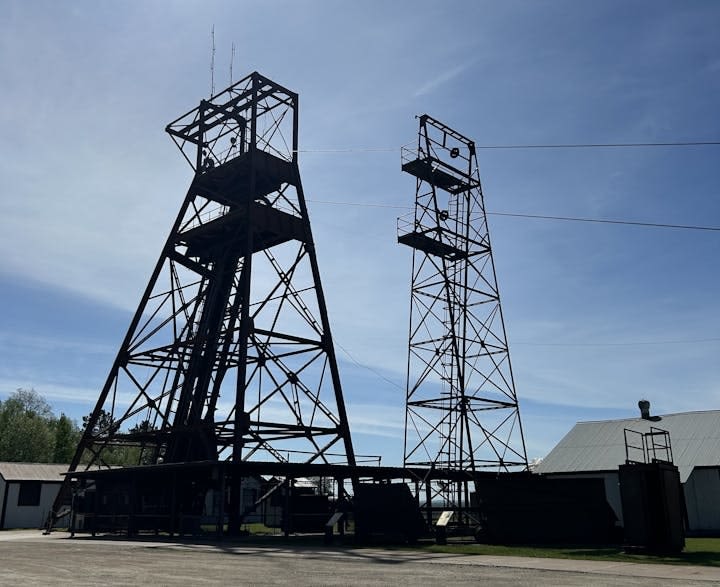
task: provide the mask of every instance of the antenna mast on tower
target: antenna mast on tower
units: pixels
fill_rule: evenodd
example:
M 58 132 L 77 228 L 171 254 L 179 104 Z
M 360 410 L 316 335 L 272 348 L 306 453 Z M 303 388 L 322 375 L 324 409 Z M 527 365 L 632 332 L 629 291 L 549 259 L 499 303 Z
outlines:
M 215 40 L 214 23 L 211 30 L 211 89 L 210 96 L 212 97 L 215 93 L 214 75 L 215 67 L 215 57 L 216 49 Z

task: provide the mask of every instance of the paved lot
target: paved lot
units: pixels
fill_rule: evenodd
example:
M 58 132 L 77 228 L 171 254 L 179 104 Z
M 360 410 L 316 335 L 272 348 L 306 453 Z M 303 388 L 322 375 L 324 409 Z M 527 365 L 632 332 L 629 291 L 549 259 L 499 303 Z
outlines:
M 318 585 L 476 585 L 562 586 L 566 585 L 651 586 L 673 584 L 690 586 L 720 584 L 720 569 L 698 567 L 511 557 L 470 556 L 420 553 L 412 551 L 392 551 L 375 548 L 361 549 L 259 546 L 158 541 L 137 542 L 114 539 L 69 538 L 67 534 L 57 533 L 46 537 L 35 531 L 0 532 L 0 585 L 68 584 L 81 585 Z

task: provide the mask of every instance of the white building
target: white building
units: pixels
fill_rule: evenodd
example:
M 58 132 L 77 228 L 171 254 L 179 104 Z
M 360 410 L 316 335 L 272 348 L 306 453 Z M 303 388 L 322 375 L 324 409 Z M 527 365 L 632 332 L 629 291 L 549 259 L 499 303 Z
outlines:
M 646 434 L 653 428 L 669 432 L 672 460 L 678 468 L 683 488 L 688 519 L 688 529 L 689 533 L 720 535 L 720 410 L 691 412 L 653 416 L 649 416 L 649 408 L 644 417 L 604 421 L 578 422 L 548 455 L 535 467 L 535 472 L 553 477 L 567 477 L 600 478 L 604 480 L 608 502 L 622 522 L 622 512 L 618 476 L 618 466 L 626 462 L 626 430 L 633 431 L 629 434 L 630 444 L 637 443 L 632 432 Z M 631 447 L 630 460 L 635 460 Z
M 68 465 L 58 464 L 40 464 L 0 462 L 0 529 L 21 528 L 41 528 L 44 524 L 63 480 L 62 474 L 68 471 Z

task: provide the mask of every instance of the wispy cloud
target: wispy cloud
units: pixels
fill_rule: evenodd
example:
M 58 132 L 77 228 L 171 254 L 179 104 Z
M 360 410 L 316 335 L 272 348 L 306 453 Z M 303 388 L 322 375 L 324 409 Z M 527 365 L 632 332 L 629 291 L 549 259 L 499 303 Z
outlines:
M 0 300 L 8 316 L 20 306 L 33 321 L 31 334 L 16 320 L 6 320 L 0 333 L 0 393 L 30 384 L 62 401 L 93 402 L 98 392 L 89 382 L 108 370 L 118 341 L 117 311 L 112 326 L 102 321 L 103 307 L 134 311 L 192 176 L 161 130 L 170 119 L 194 106 L 208 89 L 207 42 L 211 23 L 250 19 L 239 50 L 248 71 L 237 65 L 235 77 L 255 68 L 301 94 L 300 144 L 345 147 L 399 145 L 415 137 L 417 104 L 466 135 L 487 144 L 634 141 L 654 135 L 664 139 L 708 139 L 720 133 L 715 102 L 720 38 L 712 25 L 720 16 L 720 4 L 667 5 L 648 15 L 627 7 L 565 3 L 549 17 L 546 6 L 470 2 L 460 11 L 446 11 L 437 1 L 417 0 L 422 9 L 408 11 L 404 3 L 380 2 L 372 12 L 357 3 L 306 3 L 290 10 L 295 18 L 279 19 L 272 8 L 245 13 L 231 2 L 216 6 L 214 15 L 189 5 L 157 19 L 162 2 L 131 10 L 95 3 L 76 13 L 50 3 L 13 3 L 9 18 L 0 19 L 0 77 L 7 82 L 0 108 L 3 191 L 0 200 Z M 590 349 L 513 345 L 513 340 L 544 343 L 681 338 L 716 337 L 718 276 L 712 264 L 720 252 L 715 236 L 491 217 L 493 246 L 519 397 L 548 403 L 563 413 L 621 403 L 646 392 L 663 411 L 718 405 L 717 348 Z M 404 391 L 386 380 L 404 385 L 407 345 L 411 251 L 396 244 L 395 207 L 414 204 L 415 179 L 401 173 L 397 153 L 360 151 L 302 156 L 301 172 L 308 199 L 380 204 L 386 208 L 310 205 L 314 237 L 334 336 L 356 359 L 380 374 L 356 367 L 338 350 L 352 423 L 360 437 L 395 445 L 402 431 Z M 480 164 L 489 210 L 691 222 L 720 217 L 718 199 L 709 196 L 719 180 L 715 151 L 695 149 L 482 150 Z M 50 318 L 58 288 L 73 292 L 66 303 L 98 301 L 91 341 L 72 322 L 84 319 L 79 311 L 59 325 Z M 48 285 L 46 317 L 32 311 L 33 300 L 11 300 L 6 284 L 24 279 Z M 283 41 L 251 59 L 271 23 Z M 545 441 L 546 421 L 527 426 Z
M 45 352 L 49 351 L 56 352 L 63 350 L 86 355 L 101 355 L 110 356 L 117 351 L 116 347 L 108 343 L 102 342 L 92 342 L 85 340 L 74 340 L 64 336 L 35 336 L 16 332 L 0 331 L 0 353 L 6 354 L 10 349 L 14 352 Z
M 0 388 L 3 392 L 3 396 L 6 396 L 18 389 L 34 389 L 52 405 L 57 402 L 67 402 L 80 405 L 78 412 L 83 413 L 85 407 L 89 411 L 95 403 L 99 394 L 99 389 L 91 387 L 72 386 L 57 384 L 56 382 L 41 378 L 31 380 L 27 380 L 16 378 L 0 378 Z
M 415 98 L 426 95 L 434 91 L 439 88 L 444 84 L 457 77 L 473 65 L 473 61 L 459 64 L 444 70 L 444 71 L 422 85 L 413 93 Z

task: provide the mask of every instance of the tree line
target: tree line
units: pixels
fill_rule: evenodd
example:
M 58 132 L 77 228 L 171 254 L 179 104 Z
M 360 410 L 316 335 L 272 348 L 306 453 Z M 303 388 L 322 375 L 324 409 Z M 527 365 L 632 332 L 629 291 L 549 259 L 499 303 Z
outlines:
M 84 430 L 90 419 L 90 414 L 83 417 L 81 426 L 64 414 L 56 415 L 46 400 L 33 389 L 18 389 L 4 401 L 0 400 L 0 462 L 16 462 L 69 464 L 74 456 Z M 101 461 L 106 465 L 129 465 L 148 464 L 154 460 L 152 452 L 132 443 L 120 443 L 104 448 Z M 100 430 L 109 431 L 116 429 L 112 415 L 102 409 L 95 424 Z M 129 428 L 126 432 L 133 433 L 148 432 L 156 429 L 149 421 L 144 420 Z M 85 453 L 79 462 L 86 463 L 90 455 Z
M 18 389 L 4 401 L 0 401 L 0 461 L 9 462 L 59 463 L 65 464 L 70 462 L 75 453 L 82 431 L 75 421 L 63 414 L 55 415 L 51 407 L 45 399 L 33 389 Z

